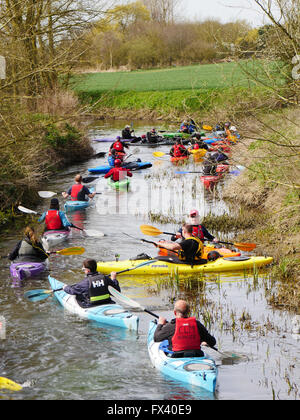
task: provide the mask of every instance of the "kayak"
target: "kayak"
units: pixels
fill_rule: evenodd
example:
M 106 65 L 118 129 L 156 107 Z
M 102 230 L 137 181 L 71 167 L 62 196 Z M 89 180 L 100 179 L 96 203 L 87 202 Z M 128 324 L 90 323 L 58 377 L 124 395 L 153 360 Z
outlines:
M 122 167 L 132 170 L 140 170 L 144 169 L 149 168 L 152 166 L 152 163 L 148 162 L 143 162 L 138 161 L 134 162 L 130 162 L 122 165 Z M 87 170 L 91 173 L 101 174 L 105 174 L 110 171 L 109 170 L 113 168 L 113 166 L 99 166 L 94 168 L 90 168 Z
M 47 263 L 43 262 L 33 262 L 27 261 L 29 262 L 20 262 L 12 263 L 10 266 L 10 273 L 12 277 L 21 281 L 27 278 L 31 277 L 36 276 L 45 270 L 47 266 Z
M 149 143 L 148 141 L 142 142 L 144 141 L 140 141 L 133 143 L 135 146 L 141 146 L 154 147 L 168 145 L 174 145 L 175 143 L 175 139 L 166 137 L 165 138 L 161 138 L 157 143 Z M 182 144 L 186 145 L 190 143 L 190 139 L 187 139 L 181 138 L 180 141 Z
M 90 308 L 82 308 L 78 303 L 75 295 L 66 294 L 63 290 L 53 293 L 59 302 L 67 311 L 77 315 L 81 318 L 109 325 L 137 331 L 138 329 L 139 318 L 128 311 L 118 304 L 110 304 L 100 305 Z M 65 284 L 50 276 L 48 278 L 52 290 L 62 288 Z
M 218 370 L 214 360 L 206 355 L 202 357 L 195 357 L 173 358 L 167 355 L 164 350 L 168 351 L 167 348 L 168 340 L 160 342 L 154 342 L 154 335 L 157 325 L 155 321 L 151 321 L 149 327 L 147 341 L 148 351 L 152 365 L 163 374 L 172 378 L 180 382 L 194 386 L 200 387 L 212 393 L 215 391 L 217 378 L 218 374 Z
M 116 190 L 127 190 L 129 189 L 130 181 L 128 178 L 126 178 L 122 180 L 114 182 L 111 177 L 110 179 L 109 177 L 108 181 L 108 185 L 112 188 Z
M 218 272 L 218 273 L 240 271 L 247 270 L 251 270 L 268 265 L 273 261 L 273 257 L 253 256 L 249 257 L 238 256 L 234 257 L 226 257 L 220 258 L 215 261 L 208 262 L 204 264 L 192 266 L 183 262 L 176 258 L 172 257 L 157 257 L 154 263 L 143 266 L 132 271 L 130 275 L 169 275 L 176 272 L 183 275 Z M 108 274 L 112 271 L 119 271 L 134 267 L 148 260 L 124 260 L 122 261 L 113 261 L 103 262 L 101 261 L 97 263 L 97 270 L 104 274 Z
M 200 179 L 206 189 L 210 189 L 213 188 L 222 177 L 222 175 L 223 174 L 219 173 L 215 175 L 204 175 L 200 176 Z
M 41 238 L 41 241 L 45 249 L 49 249 L 50 247 L 55 246 L 67 240 L 71 232 L 70 230 L 50 230 L 45 232 L 44 232 Z
M 190 138 L 191 136 L 191 134 L 178 132 L 170 132 L 168 133 L 162 133 L 162 136 L 165 138 L 174 138 L 178 137 L 183 138 Z
M 197 149 L 193 149 L 189 148 L 188 151 L 195 156 L 202 157 L 206 154 L 207 150 L 205 149 L 200 149 L 202 148 Z
M 177 157 L 171 156 L 170 159 L 172 163 L 182 163 L 188 160 L 189 159 L 189 155 L 185 156 L 183 156 Z
M 90 206 L 91 202 L 91 200 L 82 201 L 76 200 L 69 200 L 65 202 L 64 206 L 64 210 L 69 212 L 78 210 L 82 210 Z M 91 193 L 94 192 L 95 188 L 93 187 L 92 187 L 88 189 Z

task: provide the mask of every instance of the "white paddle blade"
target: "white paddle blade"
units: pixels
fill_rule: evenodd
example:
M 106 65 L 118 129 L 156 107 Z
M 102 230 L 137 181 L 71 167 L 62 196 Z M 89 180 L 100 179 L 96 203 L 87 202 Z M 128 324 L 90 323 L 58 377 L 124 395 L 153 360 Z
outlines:
M 50 198 L 57 194 L 56 192 L 46 191 L 38 191 L 39 196 L 43 198 Z
M 104 233 L 100 231 L 88 230 L 84 230 L 84 232 L 87 236 L 92 237 L 100 238 L 105 236 L 105 234 Z
M 112 286 L 108 286 L 108 289 L 111 295 L 115 297 L 117 299 L 124 304 L 129 306 L 133 308 L 140 309 L 144 310 L 145 308 L 137 302 L 124 295 L 119 292 L 114 288 Z
M 29 214 L 33 214 L 37 215 L 38 213 L 34 211 L 24 207 L 20 205 L 19 207 L 18 205 L 18 208 L 21 212 Z

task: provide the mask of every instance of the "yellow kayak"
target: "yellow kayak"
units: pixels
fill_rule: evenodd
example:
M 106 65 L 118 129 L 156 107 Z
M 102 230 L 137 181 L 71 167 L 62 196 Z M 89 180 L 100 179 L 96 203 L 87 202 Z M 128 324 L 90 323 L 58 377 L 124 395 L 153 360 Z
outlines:
M 133 275 L 165 275 L 177 272 L 182 275 L 186 274 L 209 273 L 218 272 L 218 273 L 234 271 L 251 270 L 268 265 L 273 261 L 273 257 L 253 256 L 251 257 L 238 256 L 234 257 L 230 257 L 220 258 L 215 261 L 209 262 L 205 264 L 190 266 L 192 265 L 185 264 L 174 258 L 170 257 L 159 257 L 152 263 L 133 270 L 130 274 Z M 97 262 L 97 271 L 107 275 L 112 271 L 120 271 L 131 268 L 148 260 L 125 260 L 121 261 Z

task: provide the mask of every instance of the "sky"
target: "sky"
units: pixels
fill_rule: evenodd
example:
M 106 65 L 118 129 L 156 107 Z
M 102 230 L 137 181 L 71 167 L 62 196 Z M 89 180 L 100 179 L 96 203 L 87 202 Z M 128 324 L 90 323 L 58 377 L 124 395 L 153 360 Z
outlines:
M 254 26 L 259 26 L 267 22 L 265 15 L 255 3 L 254 0 L 181 0 L 180 10 L 184 13 L 189 20 L 204 20 L 207 18 L 214 18 L 224 23 L 237 20 L 245 20 Z

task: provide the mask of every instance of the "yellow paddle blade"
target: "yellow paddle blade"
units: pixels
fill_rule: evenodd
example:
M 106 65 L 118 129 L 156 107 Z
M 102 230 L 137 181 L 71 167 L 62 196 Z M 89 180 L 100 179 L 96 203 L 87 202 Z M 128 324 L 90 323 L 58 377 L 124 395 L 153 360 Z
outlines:
M 14 391 L 18 391 L 22 390 L 22 386 L 19 384 L 11 380 L 4 377 L 0 377 L 0 389 L 6 389 Z
M 148 225 L 141 225 L 140 228 L 141 232 L 146 235 L 153 236 L 157 236 L 162 234 L 164 232 L 162 232 L 158 229 L 152 226 Z
M 247 251 L 249 252 L 256 248 L 256 244 L 252 243 L 234 243 L 234 246 L 239 249 L 243 251 Z
M 202 127 L 204 130 L 211 131 L 213 128 L 211 126 L 207 125 L 203 125 Z
M 161 157 L 165 155 L 167 153 L 157 151 L 152 153 L 154 157 Z
M 85 252 L 85 248 L 83 247 L 70 247 L 57 251 L 55 251 L 56 254 L 65 255 L 80 255 L 84 253 Z

